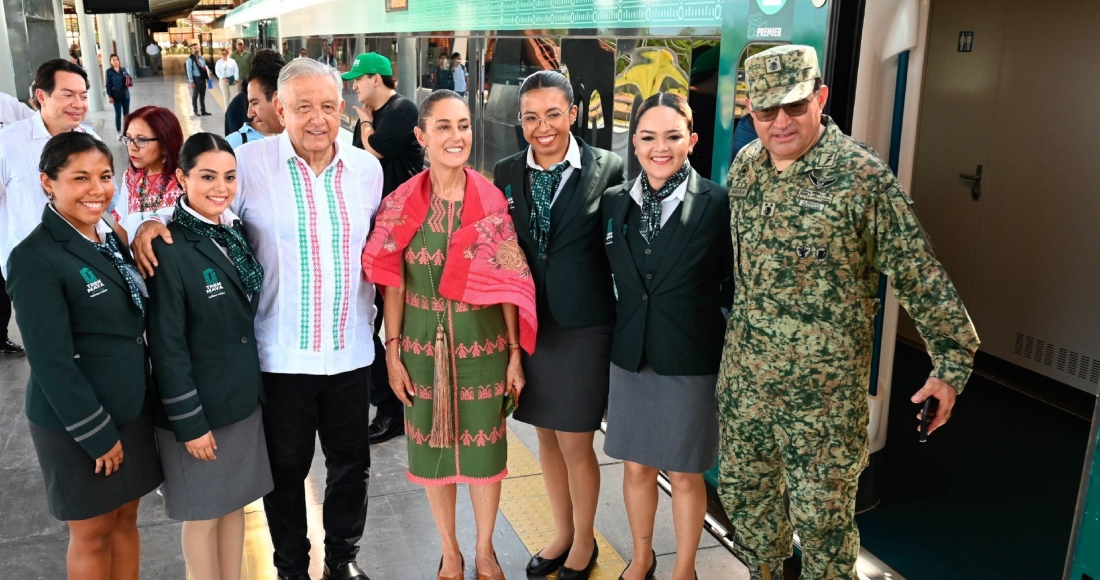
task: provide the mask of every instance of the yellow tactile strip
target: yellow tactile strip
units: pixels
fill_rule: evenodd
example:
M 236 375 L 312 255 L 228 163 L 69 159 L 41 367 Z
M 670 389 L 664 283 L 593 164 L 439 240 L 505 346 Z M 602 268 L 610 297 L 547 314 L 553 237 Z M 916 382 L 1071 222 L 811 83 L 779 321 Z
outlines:
M 553 538 L 553 519 L 540 465 L 531 452 L 510 430 L 508 437 L 508 461 L 509 475 L 502 483 L 500 510 L 530 553 L 535 553 Z M 594 580 L 616 580 L 627 564 L 597 529 L 595 535 L 599 550 L 597 564 L 590 578 Z M 548 577 L 556 578 L 556 573 Z
M 521 440 L 509 431 L 508 436 L 508 463 L 509 475 L 502 483 L 500 510 L 530 553 L 535 553 L 551 540 L 553 533 L 553 520 L 539 462 Z M 246 507 L 246 528 L 245 551 L 242 566 L 242 580 L 278 580 L 271 556 L 273 550 L 261 499 Z M 590 580 L 616 580 L 627 564 L 597 529 L 595 533 L 600 553 Z M 189 573 L 186 579 L 194 580 Z M 548 577 L 556 579 L 556 573 Z

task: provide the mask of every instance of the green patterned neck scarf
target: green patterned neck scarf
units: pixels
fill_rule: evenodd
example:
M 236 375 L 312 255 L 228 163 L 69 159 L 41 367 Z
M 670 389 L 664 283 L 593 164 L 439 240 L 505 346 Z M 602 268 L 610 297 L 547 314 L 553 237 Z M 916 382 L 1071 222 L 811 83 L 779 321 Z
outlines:
M 638 177 L 642 191 L 642 201 L 640 233 L 648 244 L 660 231 L 661 223 L 661 202 L 667 198 L 686 180 L 691 165 L 685 161 L 684 165 L 676 172 L 668 178 L 666 182 L 655 192 L 651 189 L 646 172 L 643 170 Z
M 563 172 L 571 166 L 567 160 L 554 165 L 548 170 L 528 168 L 534 175 L 532 190 L 532 205 L 530 217 L 531 234 L 536 239 L 539 255 L 545 253 L 549 238 L 550 230 L 550 210 L 553 197 L 561 183 Z
M 142 312 L 145 313 L 145 303 L 144 299 L 147 294 L 147 290 L 144 281 L 140 276 L 135 268 L 125 260 L 114 232 L 106 233 L 104 244 L 92 242 L 97 251 L 116 268 L 126 283 L 132 299 Z
M 255 257 L 244 235 L 240 220 L 235 220 L 231 226 L 210 224 L 197 218 L 183 207 L 186 196 L 181 196 L 173 214 L 173 221 L 182 227 L 204 237 L 210 237 L 220 246 L 226 249 L 228 256 L 233 263 L 247 292 L 251 296 L 259 292 L 264 278 L 264 270 Z

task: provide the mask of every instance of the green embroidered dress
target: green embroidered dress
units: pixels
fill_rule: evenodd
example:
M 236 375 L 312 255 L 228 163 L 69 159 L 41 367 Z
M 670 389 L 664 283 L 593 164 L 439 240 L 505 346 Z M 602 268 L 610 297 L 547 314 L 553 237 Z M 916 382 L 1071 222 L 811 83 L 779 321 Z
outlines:
M 462 202 L 444 201 L 433 194 L 425 221 L 404 252 L 404 273 L 406 292 L 403 320 L 402 357 L 416 391 L 412 407 L 406 407 L 406 434 L 408 449 L 409 480 L 426 485 L 461 483 L 490 483 L 501 480 L 506 474 L 507 444 L 503 412 L 505 408 L 505 378 L 508 361 L 507 331 L 501 305 L 478 306 L 442 298 L 437 291 L 450 236 L 460 227 Z M 432 427 L 434 362 L 436 330 L 440 317 L 447 337 L 454 412 L 453 447 L 444 449 L 430 447 L 429 442 Z

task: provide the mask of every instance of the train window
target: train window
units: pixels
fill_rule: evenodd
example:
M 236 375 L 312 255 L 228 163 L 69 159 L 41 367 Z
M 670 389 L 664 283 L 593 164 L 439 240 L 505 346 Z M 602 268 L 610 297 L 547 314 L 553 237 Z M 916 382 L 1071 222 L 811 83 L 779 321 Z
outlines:
M 626 178 L 631 179 L 640 172 L 640 167 L 633 153 L 633 146 L 630 138 L 634 131 L 636 110 L 645 99 L 658 92 L 668 92 L 688 97 L 692 40 L 648 38 L 644 39 L 619 39 L 617 49 L 616 72 L 612 126 L 612 149 L 626 161 Z
M 574 127 L 575 134 L 591 145 L 607 149 L 611 149 L 612 137 L 611 127 L 604 121 L 612 116 L 612 101 L 600 97 L 614 94 L 614 85 L 616 61 L 616 44 L 613 38 L 563 38 L 561 53 L 562 70 L 569 76 L 578 108 L 578 120 Z
M 484 171 L 492 168 L 498 160 L 513 154 L 526 146 L 518 119 L 519 113 L 518 89 L 526 77 L 539 70 L 562 69 L 562 52 L 560 38 L 527 36 L 523 37 L 498 37 L 489 39 L 485 57 L 485 76 L 486 82 L 484 107 L 481 126 L 482 134 Z
M 690 82 L 688 102 L 693 114 L 693 128 L 700 137 L 689 158 L 692 167 L 703 176 L 711 177 L 714 133 L 716 123 L 717 97 L 719 79 L 720 43 L 714 40 L 694 41 L 691 51 Z

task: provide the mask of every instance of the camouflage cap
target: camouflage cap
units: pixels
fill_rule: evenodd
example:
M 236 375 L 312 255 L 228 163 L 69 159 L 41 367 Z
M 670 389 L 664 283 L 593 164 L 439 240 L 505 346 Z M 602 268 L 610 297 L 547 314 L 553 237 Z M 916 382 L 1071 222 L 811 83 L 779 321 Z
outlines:
M 795 102 L 805 99 L 812 94 L 815 80 L 821 77 L 816 50 L 812 47 L 803 45 L 782 45 L 759 53 L 747 59 L 745 65 L 748 96 L 753 109 L 764 109 Z

